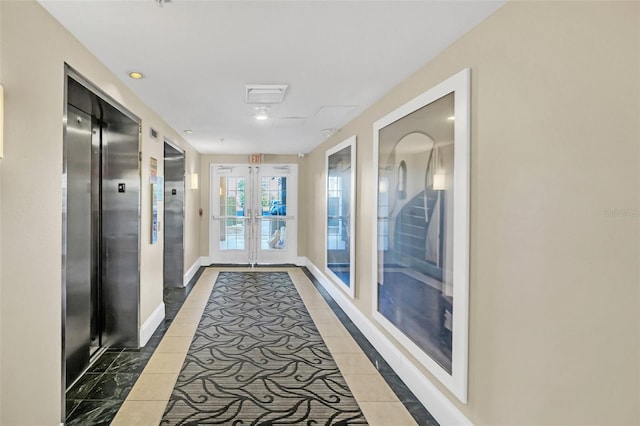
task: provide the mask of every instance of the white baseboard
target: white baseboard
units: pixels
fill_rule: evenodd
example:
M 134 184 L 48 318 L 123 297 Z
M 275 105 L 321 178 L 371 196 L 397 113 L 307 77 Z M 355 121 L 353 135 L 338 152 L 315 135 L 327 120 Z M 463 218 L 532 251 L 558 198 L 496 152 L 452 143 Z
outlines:
M 199 258 L 200 266 L 208 266 L 212 264 L 213 262 L 211 258 L 207 256 L 202 256 Z
M 297 256 L 294 261 L 294 264 L 297 266 L 307 266 L 307 265 L 309 262 L 307 258 L 305 257 L 303 257 Z
M 347 295 L 335 286 L 328 277 L 307 258 L 304 259 L 309 270 L 363 334 L 382 356 L 408 387 L 420 401 L 441 425 L 472 425 L 472 423 L 393 343 L 383 332 L 354 305 Z
M 202 259 L 201 257 L 196 259 L 196 260 L 186 273 L 184 274 L 183 281 L 183 286 L 186 287 L 193 277 L 194 277 L 198 270 L 200 266 L 202 266 Z
M 141 328 L 139 337 L 141 347 L 145 346 L 155 331 L 165 318 L 165 305 L 162 301 L 144 323 Z

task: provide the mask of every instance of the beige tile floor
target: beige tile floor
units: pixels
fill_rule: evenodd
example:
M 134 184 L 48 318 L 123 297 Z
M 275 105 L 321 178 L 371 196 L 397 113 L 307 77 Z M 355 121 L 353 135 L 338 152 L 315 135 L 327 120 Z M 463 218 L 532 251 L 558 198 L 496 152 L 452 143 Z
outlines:
M 415 421 L 365 355 L 302 270 L 295 268 L 259 268 L 260 272 L 277 271 L 288 272 L 296 288 L 300 294 L 316 325 L 346 380 L 370 425 L 375 426 L 401 426 L 416 425 Z M 185 357 L 219 272 L 230 269 L 218 268 L 207 268 L 190 294 L 111 424 L 128 426 L 143 425 L 155 426 L 159 424 L 169 399 Z M 251 271 L 250 268 L 234 268 L 230 271 Z

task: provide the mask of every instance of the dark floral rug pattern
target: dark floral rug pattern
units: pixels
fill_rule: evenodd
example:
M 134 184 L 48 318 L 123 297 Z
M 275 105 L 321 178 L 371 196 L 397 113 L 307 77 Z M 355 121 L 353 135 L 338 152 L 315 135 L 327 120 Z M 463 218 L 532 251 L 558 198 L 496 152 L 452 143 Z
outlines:
M 177 382 L 165 411 L 162 425 L 224 424 L 229 425 L 329 425 L 368 424 L 313 322 L 287 272 L 221 272 L 217 280 L 187 355 Z

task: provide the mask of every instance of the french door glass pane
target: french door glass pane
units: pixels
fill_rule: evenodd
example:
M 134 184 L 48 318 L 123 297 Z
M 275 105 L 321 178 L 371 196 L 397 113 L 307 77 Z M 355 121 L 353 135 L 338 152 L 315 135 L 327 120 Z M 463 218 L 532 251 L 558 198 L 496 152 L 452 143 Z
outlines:
M 260 226 L 260 233 L 261 237 L 260 246 L 262 250 L 283 250 L 286 246 L 286 233 L 287 231 L 286 220 L 277 216 L 287 216 L 287 177 L 283 176 L 262 176 L 260 180 L 261 196 L 260 196 L 262 212 L 263 217 Z
M 286 248 L 286 221 L 274 218 L 263 218 L 261 222 L 261 250 L 281 250 Z
M 245 200 L 245 177 L 222 176 L 220 179 L 220 210 L 219 215 L 226 218 L 220 220 L 220 239 L 219 246 L 221 250 L 245 250 L 245 237 L 246 231 L 245 220 L 241 217 L 244 216 Z

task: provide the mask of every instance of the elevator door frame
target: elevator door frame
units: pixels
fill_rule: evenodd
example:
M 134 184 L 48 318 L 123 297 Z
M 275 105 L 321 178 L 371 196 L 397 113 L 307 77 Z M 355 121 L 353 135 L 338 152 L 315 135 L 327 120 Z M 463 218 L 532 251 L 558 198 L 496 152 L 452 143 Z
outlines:
M 69 85 L 69 78 L 73 79 L 101 101 L 137 124 L 138 130 L 136 137 L 137 141 L 136 151 L 139 159 L 141 145 L 140 132 L 141 119 L 126 108 L 70 66 L 64 63 L 64 77 L 63 85 L 64 89 L 63 104 L 63 135 L 62 194 L 62 239 L 61 298 L 61 422 L 63 425 L 66 417 L 66 391 L 68 387 L 66 381 L 66 339 L 67 295 L 66 257 L 67 251 L 67 189 L 68 185 L 67 178 L 67 127 L 69 99 L 68 95 Z M 136 339 L 139 339 L 140 320 L 139 316 L 140 308 L 140 278 L 141 234 L 141 216 L 140 212 L 141 206 L 141 165 L 138 160 L 136 183 L 138 188 L 137 201 L 137 274 L 135 278 L 137 285 L 137 319 L 136 323 L 137 335 Z

